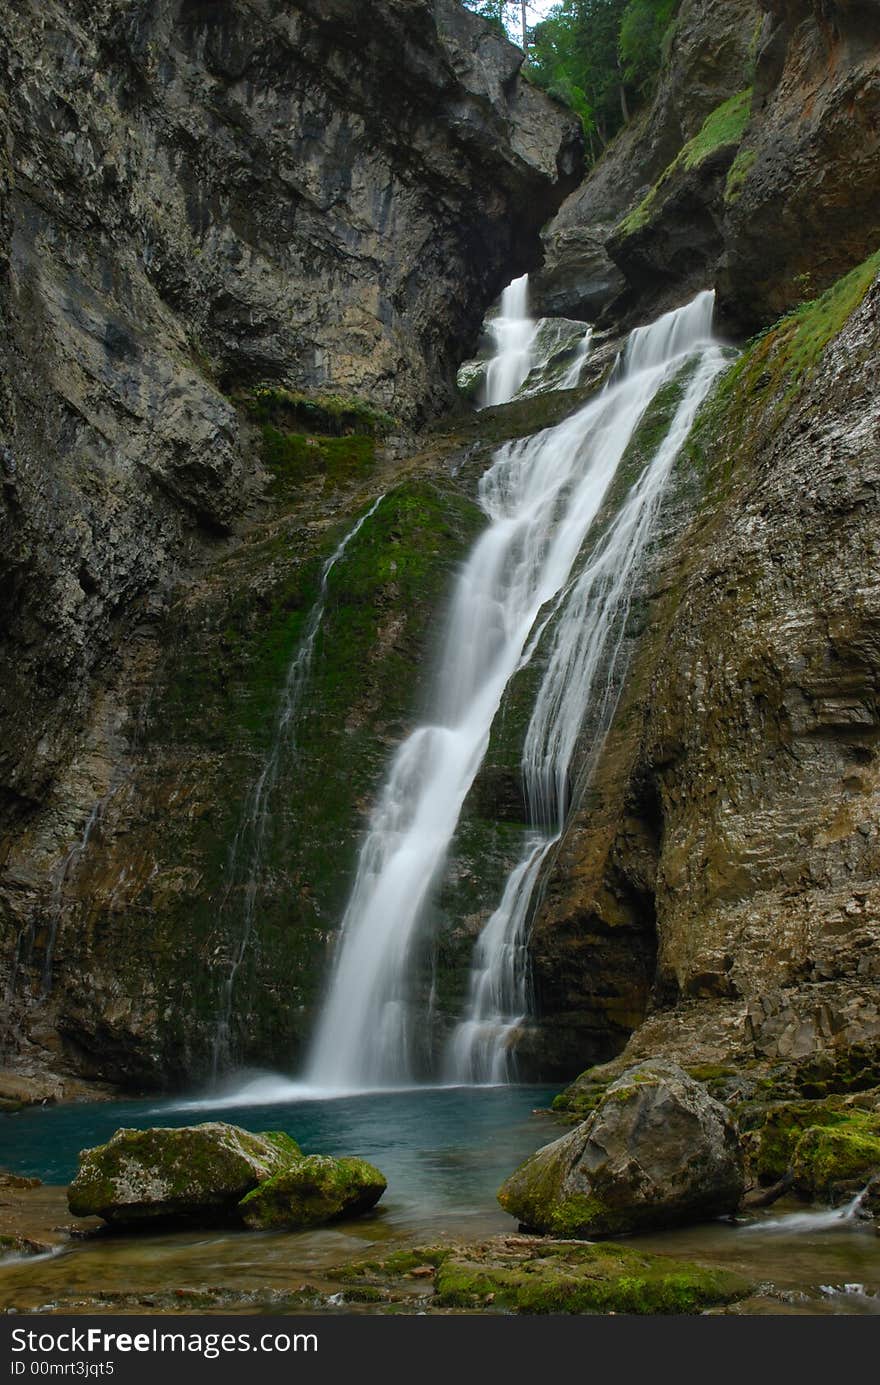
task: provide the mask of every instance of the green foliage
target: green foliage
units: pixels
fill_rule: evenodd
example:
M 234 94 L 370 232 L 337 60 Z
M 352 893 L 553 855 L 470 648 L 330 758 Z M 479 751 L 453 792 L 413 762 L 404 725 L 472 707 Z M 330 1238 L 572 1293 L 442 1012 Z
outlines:
M 630 105 L 644 99 L 652 88 L 666 53 L 679 0 L 562 0 L 533 31 L 530 55 L 531 71 L 539 85 L 571 106 L 581 117 L 594 156 L 628 120 Z
M 619 54 L 623 69 L 624 80 L 641 93 L 650 91 L 661 65 L 664 40 L 677 8 L 678 0 L 629 0 L 621 22 L 619 41 Z
M 530 59 L 536 80 L 551 94 L 565 101 L 580 114 L 588 137 L 596 136 L 601 145 L 605 145 L 624 122 L 626 110 L 618 52 L 619 29 L 628 0 L 563 0 L 534 31 Z

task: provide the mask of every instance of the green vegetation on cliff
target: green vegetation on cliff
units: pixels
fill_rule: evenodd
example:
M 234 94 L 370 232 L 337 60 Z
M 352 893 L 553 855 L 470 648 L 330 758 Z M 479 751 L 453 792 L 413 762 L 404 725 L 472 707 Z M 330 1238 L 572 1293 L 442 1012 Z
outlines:
M 235 394 L 235 403 L 259 426 L 262 439 L 262 460 L 273 478 L 271 493 L 280 499 L 294 498 L 304 483 L 320 476 L 331 490 L 367 478 L 376 465 L 376 441 L 392 430 L 395 420 L 389 415 L 360 400 L 325 394 L 309 395 L 274 386 L 261 386 L 250 392 Z
M 412 477 L 390 491 L 329 574 L 321 624 L 315 639 L 310 680 L 280 748 L 277 779 L 269 788 L 258 875 L 251 881 L 249 851 L 235 851 L 237 837 L 247 846 L 249 797 L 272 750 L 289 667 L 316 601 L 323 565 L 367 503 L 348 500 L 333 522 L 306 525 L 295 515 L 274 519 L 216 567 L 213 582 L 175 610 L 169 624 L 167 652 L 144 724 L 146 754 L 163 769 L 152 789 L 157 817 L 139 825 L 144 850 L 156 864 L 129 907 L 143 920 L 137 941 L 119 957 L 120 970 L 150 973 L 160 1000 L 156 1042 L 166 1064 L 204 1070 L 215 1034 L 221 994 L 243 935 L 246 901 L 252 889 L 259 927 L 234 975 L 232 1050 L 254 1061 L 297 1050 L 311 1026 L 311 1009 L 322 984 L 331 932 L 344 910 L 362 824 L 388 755 L 423 698 L 448 574 L 484 521 L 482 512 L 451 484 Z
M 749 342 L 740 356 L 722 377 L 697 418 L 685 451 L 692 466 L 716 484 L 725 485 L 730 479 L 734 457 L 742 466 L 772 429 L 779 426 L 804 385 L 817 368 L 826 349 L 859 306 L 880 271 L 879 250 L 813 300 L 807 301 Z
M 707 117 L 698 133 L 685 144 L 643 199 L 619 225 L 617 235 L 627 235 L 636 232 L 651 219 L 659 196 L 679 171 L 689 171 L 698 167 L 717 150 L 740 143 L 750 117 L 752 90 L 748 88 L 730 98 L 719 106 Z M 744 179 L 747 168 L 743 162 L 738 176 Z

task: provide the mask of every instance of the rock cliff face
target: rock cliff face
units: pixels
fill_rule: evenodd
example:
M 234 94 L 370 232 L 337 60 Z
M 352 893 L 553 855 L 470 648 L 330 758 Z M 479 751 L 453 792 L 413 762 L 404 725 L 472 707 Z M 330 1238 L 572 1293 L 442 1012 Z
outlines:
M 793 1062 L 844 1086 L 875 1070 L 880 1050 L 880 924 L 877 750 L 880 592 L 877 585 L 878 403 L 875 383 L 880 346 L 880 260 L 876 255 L 822 298 L 756 342 L 726 377 L 693 436 L 685 463 L 706 487 L 704 499 L 654 589 L 648 625 L 591 797 L 565 841 L 535 937 L 535 962 L 556 1046 L 560 1030 L 580 1028 L 589 1050 L 590 993 L 594 1030 L 615 1001 L 598 987 L 590 938 L 657 928 L 658 966 L 649 1016 L 630 1042 L 626 1059 L 660 1053 L 696 1065 L 726 1065 L 742 1070 Z M 560 952 L 566 957 L 570 984 L 566 1002 L 559 998 Z M 584 980 L 571 976 L 573 935 L 583 955 Z
M 70 1074 L 153 1087 L 208 1074 L 215 1058 L 290 1064 L 305 1045 L 365 819 L 383 766 L 426 695 L 432 641 L 451 571 L 480 525 L 473 486 L 493 444 L 550 423 L 604 378 L 618 343 L 603 337 L 580 395 L 530 400 L 413 434 L 452 400 L 452 373 L 502 282 L 538 259 L 537 230 L 570 188 L 578 147 L 567 116 L 518 78 L 519 55 L 451 0 L 122 3 L 21 5 L 0 19 L 7 140 L 0 154 L 0 551 L 3 670 L 0 676 L 0 804 L 5 832 L 0 889 L 6 1054 L 26 1080 L 0 1097 L 71 1091 Z M 728 327 L 745 331 L 797 309 L 745 350 L 706 408 L 670 488 L 627 624 L 628 678 L 586 795 L 552 861 L 531 944 L 540 1024 L 522 1048 L 524 1071 L 566 1075 L 629 1047 L 619 1064 L 659 1053 L 695 1068 L 764 1074 L 784 1063 L 838 1086 L 877 1080 L 880 960 L 878 466 L 878 247 L 876 6 L 685 0 L 657 97 L 550 223 L 538 292 L 543 311 L 628 323 L 716 282 Z M 437 908 L 439 1009 L 459 1013 L 473 939 L 518 849 L 524 815 L 516 742 L 531 691 L 529 669 L 515 682 L 465 811 Z M 284 720 L 292 665 L 318 610 L 309 696 L 291 733 Z
M 674 303 L 701 288 L 717 285 L 723 324 L 736 336 L 755 331 L 826 287 L 876 249 L 880 234 L 880 17 L 875 5 L 831 0 L 741 0 L 731 3 L 684 0 L 674 29 L 669 56 L 653 104 L 620 134 L 588 179 L 571 195 L 545 233 L 547 259 L 538 281 L 539 300 L 545 309 L 583 318 L 625 320 Z
M 629 210 L 638 205 L 714 110 L 749 84 L 748 71 L 761 21 L 757 0 L 684 0 L 677 18 L 669 54 L 655 97 L 646 110 L 620 133 L 585 182 L 571 194 L 544 233 L 546 261 L 534 283 L 535 302 L 542 312 L 592 320 L 628 290 L 627 278 L 608 253 L 608 241 Z M 692 219 L 686 213 L 677 221 L 681 235 L 693 234 Z M 661 266 L 661 284 L 666 286 L 674 276 Z
M 794 313 L 749 347 L 708 408 L 685 456 L 653 569 L 643 577 L 644 629 L 635 644 L 628 685 L 584 804 L 559 848 L 532 941 L 539 1010 L 536 1067 L 554 1068 L 578 1047 L 586 1063 L 607 1056 L 647 1012 L 609 1076 L 633 1058 L 662 1054 L 703 1067 L 776 1075 L 785 1066 L 820 1088 L 876 1083 L 880 1033 L 876 751 L 878 651 L 875 555 L 877 322 L 880 213 L 878 89 L 880 20 L 876 6 L 805 0 L 717 6 L 684 2 L 655 102 L 619 139 L 546 230 L 547 260 L 538 280 L 540 301 L 574 315 L 624 322 L 715 284 L 723 327 L 740 335 Z M 688 63 L 711 61 L 711 83 L 697 81 Z M 691 122 L 667 123 L 683 106 Z
M 3 953 L 16 1001 L 35 998 L 46 1015 L 53 960 L 61 963 L 57 990 L 99 1030 L 108 1055 L 134 995 L 150 1031 L 159 1005 L 150 978 L 157 951 L 142 932 L 124 979 L 128 935 L 107 922 L 131 906 L 106 847 L 113 810 L 132 793 L 132 743 L 138 740 L 158 654 L 174 637 L 165 612 L 199 573 L 210 588 L 219 563 L 269 533 L 273 516 L 305 513 L 319 523 L 355 510 L 376 456 L 373 438 L 449 406 L 457 363 L 473 344 L 485 308 L 508 278 L 539 258 L 538 229 L 577 178 L 581 143 L 570 115 L 520 79 L 521 54 L 453 0 L 252 0 L 105 0 L 8 6 L 0 19 L 1 116 L 5 134 L 0 154 L 0 557 L 3 673 L 0 677 L 0 807 L 4 828 Z M 65 899 L 84 861 L 94 903 L 70 966 L 54 951 Z M 332 399 L 323 413 L 251 421 L 259 382 Z M 294 526 L 278 568 L 268 564 L 244 600 L 273 608 L 280 567 L 307 561 L 321 547 Z M 98 846 L 100 857 L 106 896 L 88 871 Z M 140 879 L 129 838 L 122 873 Z M 106 986 L 93 947 L 109 956 Z M 330 435 L 309 452 L 306 434 Z M 133 937 L 145 918 L 127 913 Z M 339 396 L 356 401 L 341 414 Z M 278 638 L 288 649 L 293 625 Z

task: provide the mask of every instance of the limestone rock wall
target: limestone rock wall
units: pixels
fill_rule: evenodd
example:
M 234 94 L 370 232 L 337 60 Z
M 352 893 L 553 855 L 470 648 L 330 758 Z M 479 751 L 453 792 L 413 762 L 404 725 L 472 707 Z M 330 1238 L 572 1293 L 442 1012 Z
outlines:
M 721 384 L 693 437 L 685 462 L 706 490 L 697 515 L 665 560 L 666 580 L 654 585 L 651 618 L 588 802 L 571 826 L 535 930 L 535 967 L 548 1030 L 581 1028 L 585 1059 L 592 1055 L 579 1010 L 604 979 L 594 938 L 655 926 L 659 951 L 648 1017 L 630 1040 L 626 1059 L 659 1052 L 696 1065 L 810 1061 L 848 1072 L 880 1052 L 880 843 L 877 763 L 880 609 L 878 566 L 880 287 L 877 256 L 808 313 L 793 317 L 751 347 Z M 583 955 L 582 978 L 571 978 L 573 934 Z M 569 998 L 559 1003 L 559 975 L 569 978 Z
M 587 319 L 629 323 L 680 301 L 702 288 L 716 285 L 724 328 L 735 337 L 749 335 L 822 290 L 877 248 L 880 233 L 880 12 L 872 3 L 820 0 L 683 0 L 666 60 L 652 104 L 620 133 L 585 182 L 568 199 L 545 232 L 546 260 L 537 284 L 541 308 Z
M 314 461 L 307 485 L 267 469 L 264 440 L 240 406 L 260 382 L 312 395 L 352 397 L 387 415 L 384 486 L 407 449 L 412 424 L 450 406 L 457 363 L 472 349 L 485 309 L 507 280 L 539 259 L 538 229 L 578 178 L 581 139 L 571 115 L 520 78 L 520 52 L 453 0 L 24 0 L 0 13 L 0 939 L 11 1043 L 30 1042 L 19 1002 L 35 1001 L 34 1036 L 58 1048 L 58 1001 L 66 997 L 69 1061 L 88 1067 L 78 1042 L 104 1052 L 110 1075 L 153 1075 L 176 1046 L 183 1066 L 188 1050 L 179 1030 L 156 1040 L 163 1016 L 179 1017 L 199 965 L 182 917 L 152 949 L 150 927 L 165 901 L 199 895 L 200 869 L 186 865 L 167 804 L 181 788 L 168 761 L 148 792 L 136 769 L 176 638 L 195 654 L 199 639 L 177 613 L 198 590 L 225 591 L 224 574 L 242 581 L 241 606 L 258 609 L 285 649 L 295 635 L 298 589 L 291 574 L 321 547 L 303 524 L 331 525 L 356 512 L 376 458 L 366 436 L 351 450 L 280 441 Z M 204 657 L 220 684 L 236 619 L 218 627 L 203 612 Z M 268 542 L 280 520 L 294 532 L 260 571 L 237 557 Z M 161 953 L 178 986 L 170 992 L 149 971 Z M 231 774 L 230 796 L 247 793 L 244 767 Z M 79 910 L 76 923 L 56 936 L 66 906 Z M 162 820 L 169 834 L 157 848 L 152 835 Z M 153 870 L 150 904 L 138 891 Z M 178 851 L 173 886 L 164 865 Z M 277 681 L 262 703 L 274 709 Z

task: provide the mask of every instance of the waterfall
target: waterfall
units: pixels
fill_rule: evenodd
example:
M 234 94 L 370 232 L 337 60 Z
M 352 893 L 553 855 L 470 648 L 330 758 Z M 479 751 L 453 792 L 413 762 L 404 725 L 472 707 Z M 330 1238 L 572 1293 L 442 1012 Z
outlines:
M 581 372 L 590 351 L 593 333 L 592 328 L 588 328 L 578 347 L 569 369 L 557 388 L 564 389 L 575 389 L 580 382 Z
M 357 1089 L 410 1082 L 417 1072 L 416 1043 L 425 1021 L 416 1010 L 414 974 L 426 901 L 443 866 L 464 802 L 487 748 L 492 723 L 510 678 L 529 660 L 558 600 L 572 613 L 571 636 L 562 644 L 561 625 L 530 729 L 544 814 L 554 826 L 533 832 L 478 949 L 470 1010 L 452 1048 L 470 1073 L 487 1065 L 464 1055 L 488 1051 L 487 1026 L 503 1045 L 521 1011 L 522 923 L 497 925 L 498 914 L 519 919 L 519 901 L 529 899 L 550 838 L 554 839 L 566 797 L 553 789 L 571 758 L 585 699 L 569 683 L 593 667 L 628 586 L 666 475 L 701 400 L 724 358 L 711 341 L 713 294 L 704 292 L 688 306 L 631 335 L 619 376 L 597 397 L 557 427 L 501 447 L 479 485 L 479 499 L 489 521 L 462 570 L 453 593 L 430 720 L 413 730 L 394 756 L 368 828 L 340 932 L 336 962 L 316 1032 L 305 1078 L 318 1088 Z M 604 502 L 628 445 L 652 399 L 695 353 L 700 364 L 675 417 L 670 439 L 636 482 L 623 508 L 580 576 L 571 582 L 578 556 Z M 594 636 L 576 637 L 574 612 L 597 604 L 603 614 L 589 616 Z
M 238 939 L 221 995 L 221 1006 L 214 1042 L 213 1065 L 215 1078 L 230 1058 L 231 1020 L 235 979 L 244 959 L 254 924 L 258 888 L 264 869 L 268 832 L 271 820 L 270 799 L 278 780 L 283 755 L 292 749 L 292 737 L 303 692 L 309 678 L 316 639 L 324 615 L 330 574 L 361 529 L 377 510 L 385 496 L 381 494 L 348 531 L 323 566 L 317 597 L 308 615 L 302 636 L 288 666 L 270 749 L 260 774 L 249 794 L 238 830 L 232 844 L 227 865 L 228 883 L 220 914 L 226 910 L 233 889 L 245 863 L 242 919 Z
M 511 401 L 529 374 L 533 363 L 531 349 L 538 325 L 528 317 L 528 275 L 524 275 L 508 285 L 502 296 L 499 314 L 488 324 L 494 342 L 495 352 L 486 370 L 484 407 L 499 405 Z
M 99 822 L 103 811 L 111 795 L 112 790 L 94 804 L 88 816 L 80 839 L 70 847 L 53 876 L 51 900 L 51 919 L 45 952 L 40 993 L 41 998 L 49 997 L 52 989 L 52 974 L 54 954 L 64 910 L 64 888 L 74 868 L 85 855 L 93 830 Z
M 594 731 L 593 754 L 597 753 L 615 705 L 622 631 L 638 569 L 665 484 L 711 384 L 725 362 L 721 348 L 710 343 L 712 295 L 706 293 L 685 311 L 632 334 L 623 363 L 624 380 L 634 386 L 658 370 L 667 378 L 681 369 L 687 353 L 698 350 L 698 363 L 683 392 L 668 429 L 652 458 L 632 485 L 616 516 L 588 553 L 578 577 L 564 593 L 555 611 L 551 646 L 525 738 L 522 771 L 533 830 L 527 834 L 519 861 L 509 875 L 499 904 L 482 931 L 474 950 L 466 1015 L 453 1033 L 446 1054 L 446 1076 L 456 1082 L 498 1083 L 511 1077 L 512 1046 L 528 1014 L 527 935 L 531 905 L 544 861 L 563 833 L 569 808 L 573 762 L 587 711 Z

